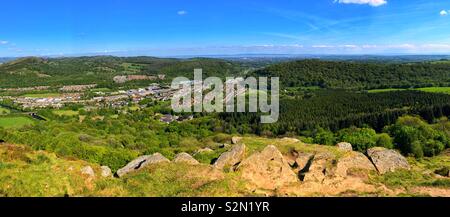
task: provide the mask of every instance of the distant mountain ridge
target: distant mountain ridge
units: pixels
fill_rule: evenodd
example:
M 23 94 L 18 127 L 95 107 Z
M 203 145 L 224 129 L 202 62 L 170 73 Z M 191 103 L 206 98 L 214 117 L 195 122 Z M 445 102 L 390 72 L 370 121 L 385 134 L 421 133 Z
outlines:
M 8 57 L 0 57 L 0 64 L 5 63 L 16 59 L 18 58 Z

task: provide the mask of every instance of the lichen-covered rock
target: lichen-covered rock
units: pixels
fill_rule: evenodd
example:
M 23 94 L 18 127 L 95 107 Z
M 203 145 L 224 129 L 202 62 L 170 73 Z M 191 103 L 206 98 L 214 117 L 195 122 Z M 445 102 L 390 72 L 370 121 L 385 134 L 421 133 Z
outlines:
M 353 151 L 352 146 L 352 144 L 346 142 L 342 142 L 340 143 L 339 143 L 335 146 L 339 149 L 343 151 Z
M 170 162 L 170 161 L 159 153 L 154 153 L 156 154 L 150 155 L 142 156 L 132 161 L 124 167 L 118 170 L 117 173 L 118 176 L 121 177 L 131 172 L 139 170 L 145 167 L 145 166 L 153 164 L 166 163 Z
M 234 136 L 234 138 L 233 136 L 231 140 L 232 144 L 238 144 L 242 139 L 242 137 L 240 137 Z
M 243 144 L 239 144 L 241 145 L 236 145 L 229 151 L 222 154 L 217 160 L 214 164 L 215 167 L 219 169 L 223 169 L 226 167 L 233 167 L 235 166 L 242 161 L 245 155 L 246 151 L 246 146 Z
M 215 151 L 209 148 L 202 148 L 204 149 L 200 149 L 195 152 L 194 156 L 199 154 L 208 153 L 214 152 Z
M 184 163 L 192 165 L 196 165 L 200 163 L 190 155 L 186 153 L 180 153 L 176 155 L 173 161 L 173 162 L 178 163 Z
M 322 182 L 330 172 L 331 171 L 331 167 L 335 158 L 336 157 L 332 154 L 327 152 L 322 152 L 324 153 L 319 153 L 315 155 L 311 161 L 310 165 L 301 171 L 301 172 L 300 176 L 302 181 L 307 182 Z
M 380 147 L 376 147 L 368 150 L 367 153 L 369 157 L 373 163 L 380 174 L 383 174 L 387 172 L 392 172 L 398 169 L 405 169 L 409 170 L 410 166 L 406 158 L 396 151 Z
M 101 166 L 101 176 L 105 178 L 110 177 L 112 177 L 112 173 L 111 169 L 107 166 Z
M 353 152 L 352 150 L 352 152 L 343 157 L 338 160 L 336 166 L 335 171 L 335 175 L 342 177 L 346 177 L 348 175 L 348 171 L 352 169 L 364 170 L 369 171 L 376 171 L 376 169 L 370 160 L 363 154 L 359 152 Z
M 300 171 L 305 169 L 306 168 L 308 164 L 314 156 L 313 154 L 309 153 L 299 153 L 297 158 L 296 158 L 294 166 L 298 168 L 297 169 L 301 170 Z
M 84 175 L 86 175 L 90 177 L 95 177 L 95 173 L 91 166 L 86 166 L 81 169 L 81 173 Z
M 297 182 L 298 180 L 296 175 L 291 169 L 287 162 L 283 157 L 279 150 L 274 146 L 267 146 L 262 152 L 253 154 L 242 162 L 237 168 L 237 171 L 241 172 L 242 178 L 248 181 L 251 185 L 261 189 L 274 190 L 278 188 L 288 184 Z

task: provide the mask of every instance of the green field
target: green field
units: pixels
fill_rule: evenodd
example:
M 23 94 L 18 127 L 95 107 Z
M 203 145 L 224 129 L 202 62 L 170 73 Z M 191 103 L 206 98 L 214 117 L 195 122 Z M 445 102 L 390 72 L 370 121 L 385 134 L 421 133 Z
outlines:
M 367 92 L 372 93 L 377 93 L 386 92 L 395 91 L 399 91 L 408 90 L 406 89 L 399 89 L 393 88 L 389 88 L 387 89 L 378 89 L 370 90 Z
M 26 125 L 30 125 L 34 123 L 34 121 L 30 118 L 22 116 L 18 116 L 14 117 L 0 117 L 0 127 L 9 128 L 18 128 L 22 127 Z
M 107 88 L 93 88 L 95 89 L 90 89 L 91 92 L 111 92 L 111 89 Z
M 26 94 L 22 95 L 23 97 L 38 98 L 43 98 L 54 97 L 58 97 L 62 96 L 58 93 L 35 93 L 31 94 Z
M 6 115 L 10 113 L 10 110 L 5 108 L 0 107 L 0 115 Z
M 427 88 L 418 88 L 417 90 L 423 91 L 426 92 L 437 93 L 441 93 L 450 94 L 450 87 L 429 87 Z
M 51 111 L 56 115 L 61 116 L 75 116 L 79 114 L 79 112 L 78 111 L 66 110 L 53 110 L 55 111 Z
M 436 93 L 441 93 L 450 94 L 450 87 L 425 87 L 427 88 L 422 88 L 406 89 L 394 88 L 382 89 L 378 89 L 370 90 L 367 92 L 372 93 L 376 93 L 393 91 L 397 91 L 412 90 L 416 90 L 425 92 Z

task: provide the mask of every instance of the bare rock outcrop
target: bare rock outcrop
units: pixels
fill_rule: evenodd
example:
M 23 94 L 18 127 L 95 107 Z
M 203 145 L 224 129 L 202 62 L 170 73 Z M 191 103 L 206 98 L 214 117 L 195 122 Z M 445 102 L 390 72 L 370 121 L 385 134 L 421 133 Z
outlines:
M 251 184 L 260 189 L 273 190 L 291 183 L 294 183 L 298 181 L 297 175 L 293 172 L 281 153 L 276 147 L 271 145 L 266 147 L 262 152 L 256 153 L 252 155 L 240 163 L 236 170 L 241 172 L 242 178 L 246 180 Z
M 112 173 L 111 169 L 107 166 L 101 166 L 101 176 L 105 178 L 110 177 L 112 177 Z
M 306 167 L 302 170 L 300 172 L 299 176 L 301 181 L 308 182 L 323 182 L 325 179 L 327 175 L 329 175 L 332 170 L 333 162 L 335 158 L 336 157 L 332 154 L 327 152 L 323 152 L 315 155 L 310 161 Z
M 86 175 L 90 177 L 95 177 L 95 173 L 91 166 L 86 166 L 81 169 L 81 173 L 84 175 Z
M 305 169 L 310 162 L 314 156 L 315 155 L 311 153 L 299 152 L 295 150 L 291 150 L 289 155 L 286 158 L 289 164 L 294 170 L 296 172 L 303 171 L 301 170 Z
M 387 172 L 392 172 L 398 169 L 405 169 L 409 170 L 410 166 L 406 158 L 396 151 L 380 147 L 376 147 L 368 150 L 367 153 L 372 162 L 373 163 L 380 174 L 383 174 Z
M 215 167 L 219 169 L 223 169 L 227 167 L 233 167 L 239 164 L 243 159 L 245 155 L 246 151 L 246 146 L 243 144 L 239 144 L 241 145 L 236 145 L 229 151 L 222 154 L 217 160 L 214 164 Z
M 117 173 L 118 176 L 121 177 L 131 172 L 139 170 L 145 167 L 145 166 L 153 164 L 166 163 L 170 162 L 169 160 L 159 153 L 154 153 L 156 154 L 150 155 L 142 156 L 132 161 L 124 167 L 118 170 Z
M 200 163 L 197 160 L 190 155 L 186 153 L 183 152 L 176 155 L 173 161 L 173 162 L 178 163 L 184 163 L 192 165 L 197 165 Z
M 346 142 L 342 142 L 340 143 L 339 143 L 335 146 L 339 149 L 343 151 L 353 151 L 352 146 L 352 144 Z
M 336 175 L 342 177 L 347 177 L 350 170 L 355 169 L 359 170 L 372 171 L 376 171 L 376 169 L 370 160 L 363 154 L 359 152 L 353 152 L 352 150 L 352 152 L 341 158 L 337 161 L 336 167 L 334 173 Z
M 195 152 L 194 156 L 199 154 L 208 153 L 214 152 L 215 151 L 209 148 L 202 148 L 204 149 L 200 149 Z
M 231 140 L 232 144 L 238 144 L 242 139 L 242 137 L 239 137 L 235 136 L 231 138 Z

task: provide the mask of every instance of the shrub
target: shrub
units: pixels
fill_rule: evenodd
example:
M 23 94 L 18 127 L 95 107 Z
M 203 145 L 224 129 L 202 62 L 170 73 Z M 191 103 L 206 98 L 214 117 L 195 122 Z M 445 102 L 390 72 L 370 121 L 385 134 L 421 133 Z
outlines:
M 445 132 L 439 131 L 435 129 L 424 121 L 418 117 L 405 116 L 400 118 L 393 126 L 387 128 L 389 133 L 394 137 L 394 142 L 397 148 L 401 150 L 403 154 L 408 155 L 412 155 L 417 157 L 421 157 L 425 156 L 430 157 L 437 155 L 442 152 L 449 143 L 449 139 Z
M 380 147 L 384 147 L 390 149 L 394 148 L 393 147 L 393 139 L 387 133 L 384 133 L 377 135 L 376 146 Z
M 377 135 L 375 131 L 375 130 L 368 128 L 358 128 L 352 127 L 354 128 L 350 128 L 342 130 L 338 132 L 338 137 L 339 141 L 351 143 L 354 149 L 358 151 L 364 152 L 368 149 L 373 147 L 377 145 L 378 136 Z

